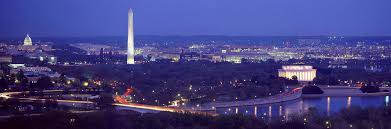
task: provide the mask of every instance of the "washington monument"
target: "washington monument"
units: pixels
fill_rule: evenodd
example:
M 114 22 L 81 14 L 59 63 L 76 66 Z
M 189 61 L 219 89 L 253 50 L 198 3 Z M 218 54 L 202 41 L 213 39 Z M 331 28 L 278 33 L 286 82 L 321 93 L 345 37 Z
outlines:
M 130 7 L 128 14 L 128 37 L 127 44 L 128 48 L 127 53 L 127 64 L 135 64 L 134 57 L 134 37 L 133 20 L 133 12 L 131 8 Z

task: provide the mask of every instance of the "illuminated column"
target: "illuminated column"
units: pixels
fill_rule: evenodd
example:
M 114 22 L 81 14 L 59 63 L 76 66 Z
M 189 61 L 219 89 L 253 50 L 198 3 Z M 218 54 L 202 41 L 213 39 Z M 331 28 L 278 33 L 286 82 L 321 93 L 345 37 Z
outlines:
M 310 78 L 310 74 L 312 73 L 309 72 L 304 75 L 306 75 L 306 79 L 310 81 L 311 79 Z
M 133 13 L 132 9 L 129 9 L 128 16 L 128 39 L 127 43 L 128 47 L 127 54 L 127 64 L 135 64 L 134 59 L 134 37 L 133 20 Z

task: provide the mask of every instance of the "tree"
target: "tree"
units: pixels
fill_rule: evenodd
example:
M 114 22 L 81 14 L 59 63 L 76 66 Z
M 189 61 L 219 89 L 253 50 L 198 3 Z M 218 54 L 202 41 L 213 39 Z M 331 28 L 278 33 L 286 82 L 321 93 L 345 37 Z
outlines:
M 298 77 L 295 75 L 291 77 L 293 78 L 287 81 L 288 83 L 286 84 L 291 85 L 295 85 L 299 84 Z
M 112 111 L 114 108 L 114 106 L 112 105 L 114 102 L 114 100 L 112 94 L 108 93 L 101 93 L 99 99 L 97 101 L 97 105 L 100 109 L 108 111 Z
M 58 106 L 58 102 L 56 100 L 52 99 L 48 99 L 43 102 L 43 106 L 47 107 L 49 109 L 56 109 Z
M 375 86 L 363 86 L 359 89 L 364 93 L 373 93 L 380 92 L 380 91 L 379 87 Z
M 10 74 L 10 70 L 12 69 L 8 66 L 8 64 L 1 63 L 0 66 L 1 71 L 2 70 L 4 75 Z
M 7 89 L 9 84 L 8 80 L 4 77 L 0 77 L 1 78 L 0 81 L 0 92 L 4 90 L 5 89 Z
M 20 81 L 24 79 L 25 78 L 26 78 L 23 71 L 21 70 L 20 69 L 16 75 L 16 79 Z
M 61 74 L 60 78 L 59 76 L 59 83 L 62 85 L 66 84 L 67 79 L 66 78 L 64 74 Z
M 47 89 L 53 87 L 53 84 L 50 78 L 51 77 L 46 76 L 41 78 L 37 81 L 37 88 L 42 89 Z
M 20 88 L 25 88 L 27 86 L 28 82 L 27 76 L 26 78 L 24 74 L 24 73 L 21 69 L 16 75 L 15 77 L 18 82 L 17 84 L 19 87 Z
M 146 61 L 152 61 L 152 55 L 150 54 L 148 54 L 146 59 L 148 60 Z
M 292 75 L 292 80 L 296 80 L 297 82 L 298 78 L 295 74 L 293 77 Z
M 322 89 L 316 86 L 305 86 L 304 88 L 303 86 L 302 93 L 303 94 L 323 94 L 324 93 Z

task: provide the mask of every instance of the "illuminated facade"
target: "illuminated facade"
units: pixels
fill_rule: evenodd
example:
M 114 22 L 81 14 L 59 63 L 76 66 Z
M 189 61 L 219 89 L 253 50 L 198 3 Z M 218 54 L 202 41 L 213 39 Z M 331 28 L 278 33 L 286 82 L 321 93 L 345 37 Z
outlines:
M 133 13 L 132 9 L 129 9 L 128 16 L 128 39 L 127 43 L 128 47 L 127 56 L 127 64 L 135 64 L 134 57 L 134 37 L 133 20 Z
M 265 60 L 273 58 L 268 54 L 264 53 L 231 53 L 229 54 L 225 54 L 223 55 L 224 59 L 224 61 L 235 63 L 242 63 L 242 59 L 245 59 L 249 61 L 254 62 L 267 61 Z
M 23 71 L 24 74 L 27 79 L 30 83 L 37 83 L 37 81 L 41 78 L 46 76 L 52 78 L 58 78 L 62 75 L 58 73 L 51 70 L 50 68 L 46 67 L 25 67 L 24 65 L 20 65 L 22 66 L 19 66 L 10 70 L 10 72 L 12 75 L 16 75 L 19 71 Z
M 10 55 L 4 54 L 0 54 L 0 63 L 12 63 L 12 56 Z
M 291 65 L 289 66 L 282 66 L 282 69 L 279 69 L 278 72 L 279 77 L 283 77 L 285 78 L 292 79 L 293 76 L 296 76 L 299 82 L 300 81 L 313 81 L 313 80 L 316 76 L 316 69 L 312 69 L 314 68 L 312 66 L 300 65 Z
M 27 46 L 31 46 L 32 44 L 32 40 L 29 35 L 28 33 L 24 40 L 24 44 L 23 45 Z

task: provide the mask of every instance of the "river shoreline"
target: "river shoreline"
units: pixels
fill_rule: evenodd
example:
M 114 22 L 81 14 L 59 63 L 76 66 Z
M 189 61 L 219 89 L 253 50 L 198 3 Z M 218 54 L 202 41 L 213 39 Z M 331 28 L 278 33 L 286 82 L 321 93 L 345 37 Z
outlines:
M 333 94 L 329 93 L 325 94 L 302 94 L 302 96 L 300 97 L 304 98 L 321 97 L 343 97 L 360 96 L 384 96 L 391 95 L 389 92 L 379 92 L 377 93 L 343 93 L 345 94 L 337 93 Z
M 322 94 L 302 94 L 301 98 L 316 97 L 329 97 L 327 96 L 334 97 L 342 97 L 347 96 L 345 97 L 358 96 L 384 96 L 391 95 L 390 92 L 385 92 L 367 93 L 363 93 L 360 89 L 359 87 L 355 87 L 337 86 L 320 86 L 324 93 Z M 380 90 L 390 90 L 389 87 L 381 87 Z

